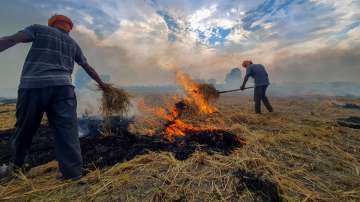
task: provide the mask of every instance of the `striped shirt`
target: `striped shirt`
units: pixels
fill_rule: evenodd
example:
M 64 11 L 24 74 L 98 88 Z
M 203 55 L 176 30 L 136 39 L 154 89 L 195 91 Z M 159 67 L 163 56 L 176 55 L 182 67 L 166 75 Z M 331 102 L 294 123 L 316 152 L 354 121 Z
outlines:
M 74 67 L 74 62 L 82 66 L 87 62 L 78 44 L 70 37 L 68 33 L 56 28 L 42 25 L 32 25 L 19 32 L 27 34 L 31 38 L 32 46 L 26 58 L 22 71 L 19 88 L 40 88 L 52 86 L 61 86 L 72 85 L 71 75 Z
M 268 79 L 268 74 L 266 71 L 264 66 L 260 64 L 250 64 L 246 69 L 246 76 L 250 76 L 250 77 L 254 78 L 256 88 L 258 86 L 265 86 L 270 85 L 269 78 Z

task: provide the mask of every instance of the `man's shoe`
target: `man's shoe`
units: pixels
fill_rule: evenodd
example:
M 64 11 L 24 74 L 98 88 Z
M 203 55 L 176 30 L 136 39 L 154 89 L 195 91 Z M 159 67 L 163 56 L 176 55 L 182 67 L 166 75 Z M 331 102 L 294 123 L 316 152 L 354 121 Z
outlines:
M 9 166 L 3 164 L 0 168 L 0 179 L 2 179 L 10 175 Z
M 2 164 L 4 165 L 0 166 L 0 179 L 7 178 L 7 177 L 11 177 L 15 176 L 13 175 L 15 171 L 15 166 L 11 163 L 9 163 L 9 165 Z

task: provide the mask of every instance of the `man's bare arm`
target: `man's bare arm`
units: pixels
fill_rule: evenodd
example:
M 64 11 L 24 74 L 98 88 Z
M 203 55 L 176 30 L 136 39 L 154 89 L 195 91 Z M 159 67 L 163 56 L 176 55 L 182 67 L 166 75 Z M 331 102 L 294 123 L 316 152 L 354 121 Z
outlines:
M 240 89 L 244 90 L 245 88 L 245 86 L 249 78 L 249 77 L 247 74 L 244 78 L 244 80 L 240 88 Z
M 1 52 L 19 43 L 23 43 L 32 42 L 31 37 L 29 37 L 26 33 L 20 32 L 19 32 L 15 34 L 10 36 L 1 37 L 0 40 L 0 52 Z
M 91 67 L 88 63 L 86 63 L 82 66 L 83 68 L 92 79 L 96 81 L 103 90 L 107 90 L 109 87 L 109 85 L 103 82 L 98 74 L 95 70 L 95 69 Z

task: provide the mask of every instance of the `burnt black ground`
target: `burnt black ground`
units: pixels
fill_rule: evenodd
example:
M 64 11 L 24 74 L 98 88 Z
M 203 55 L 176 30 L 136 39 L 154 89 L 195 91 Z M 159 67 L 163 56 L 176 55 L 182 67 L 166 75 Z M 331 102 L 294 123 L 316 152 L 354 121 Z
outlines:
M 230 154 L 235 149 L 241 147 L 241 138 L 227 131 L 223 130 L 188 131 L 188 135 L 182 138 L 175 139 L 174 143 L 163 139 L 159 136 L 148 136 L 128 133 L 127 126 L 124 122 L 116 122 L 122 124 L 112 124 L 112 135 L 108 136 L 101 136 L 100 131 L 101 123 L 93 120 L 90 129 L 90 135 L 80 138 L 81 145 L 84 162 L 84 169 L 92 169 L 94 166 L 99 167 L 111 166 L 119 162 L 130 160 L 139 155 L 148 153 L 149 151 L 156 152 L 164 151 L 173 153 L 176 159 L 180 160 L 184 160 L 197 150 L 205 151 L 210 154 L 217 152 L 226 155 Z M 32 146 L 26 161 L 32 167 L 37 166 L 48 162 L 55 159 L 53 144 L 53 132 L 48 126 L 42 126 L 33 140 Z M 14 128 L 6 131 L 0 131 L 0 163 L 5 164 L 9 161 L 10 153 L 8 142 L 9 138 L 15 132 Z
M 163 139 L 159 136 L 144 136 L 129 133 L 124 124 L 120 125 L 111 129 L 116 132 L 109 136 L 95 135 L 96 131 L 100 131 L 97 124 L 93 121 L 91 125 L 91 134 L 80 139 L 85 170 L 89 171 L 98 168 L 114 165 L 119 162 L 130 160 L 139 155 L 148 153 L 149 151 L 156 152 L 164 151 L 173 153 L 176 159 L 180 160 L 184 160 L 188 158 L 197 150 L 204 151 L 211 155 L 215 152 L 227 155 L 237 148 L 241 147 L 244 140 L 231 133 L 224 130 L 190 131 L 188 135 L 182 138 L 177 138 L 173 143 Z M 276 184 L 257 175 L 251 172 L 243 170 L 239 170 L 233 174 L 239 181 L 238 192 L 243 192 L 246 188 L 253 193 L 256 201 L 281 201 L 278 188 Z M 46 126 L 42 126 L 34 138 L 32 146 L 26 161 L 32 167 L 43 164 L 55 159 L 53 147 L 53 134 L 51 129 Z M 11 135 L 16 131 L 12 129 L 5 131 L 0 131 L 0 164 L 7 163 L 10 157 L 10 152 L 8 146 L 8 141 Z
M 280 193 L 279 189 L 276 183 L 273 182 L 263 178 L 263 177 L 245 170 L 239 170 L 234 173 L 234 175 L 238 178 L 239 182 L 238 190 L 241 194 L 241 192 L 245 191 L 246 188 L 256 195 L 254 197 L 254 201 L 262 201 L 277 202 L 282 201 L 282 199 L 279 193 Z
M 342 126 L 345 127 L 353 128 L 356 129 L 360 129 L 360 117 L 352 116 L 351 117 L 345 118 L 341 118 L 337 119 L 337 123 Z
M 128 132 L 127 128 L 124 124 L 118 125 L 111 130 L 115 132 L 110 136 L 95 135 L 96 131 L 100 131 L 99 125 L 93 120 L 89 126 L 91 126 L 90 135 L 80 138 L 81 145 L 84 162 L 84 167 L 87 171 L 92 170 L 96 167 L 100 168 L 113 165 L 119 162 L 130 160 L 139 155 L 148 153 L 149 151 L 156 152 L 160 152 L 164 151 L 173 153 L 176 159 L 180 160 L 184 160 L 190 157 L 197 149 L 206 152 L 211 155 L 215 152 L 227 155 L 237 148 L 241 147 L 244 140 L 233 134 L 227 131 L 221 130 L 189 131 L 189 134 L 182 138 L 177 138 L 173 143 L 163 139 L 159 136 L 147 136 L 132 134 Z M 247 189 L 252 192 L 255 201 L 281 201 L 277 184 L 268 180 L 264 179 L 256 174 L 245 170 L 238 170 L 233 175 L 239 180 L 238 191 L 240 193 Z M 26 161 L 32 167 L 43 164 L 55 159 L 53 147 L 53 134 L 51 129 L 46 126 L 42 126 L 34 138 L 32 146 Z M 0 163 L 7 163 L 10 156 L 10 152 L 8 146 L 9 137 L 16 131 L 12 129 L 5 131 L 0 131 Z

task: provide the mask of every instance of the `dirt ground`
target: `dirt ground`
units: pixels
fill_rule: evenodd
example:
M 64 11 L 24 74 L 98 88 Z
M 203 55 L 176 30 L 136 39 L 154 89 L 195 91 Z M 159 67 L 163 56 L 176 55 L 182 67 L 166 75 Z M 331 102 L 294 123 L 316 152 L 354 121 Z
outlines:
M 257 115 L 253 113 L 252 98 L 234 95 L 221 97 L 217 103 L 219 113 L 207 116 L 195 116 L 191 122 L 199 124 L 210 124 L 244 138 L 247 144 L 227 153 L 213 151 L 209 153 L 200 146 L 186 159 L 178 159 L 174 153 L 169 151 L 146 151 L 112 166 L 92 168 L 81 181 L 59 181 L 55 179 L 58 164 L 54 161 L 35 167 L 25 174 L 18 174 L 15 178 L 0 182 L 0 199 L 11 201 L 360 201 L 360 130 L 341 126 L 335 121 L 339 118 L 346 118 L 352 116 L 360 116 L 360 110 L 339 107 L 336 103 L 349 103 L 360 104 L 360 99 L 325 97 L 315 96 L 303 97 L 271 98 L 276 112 Z M 12 129 L 14 120 L 14 105 L 1 105 L 0 110 L 0 130 Z M 158 95 L 147 95 L 144 99 L 149 103 L 160 104 Z

